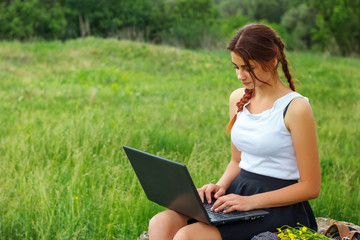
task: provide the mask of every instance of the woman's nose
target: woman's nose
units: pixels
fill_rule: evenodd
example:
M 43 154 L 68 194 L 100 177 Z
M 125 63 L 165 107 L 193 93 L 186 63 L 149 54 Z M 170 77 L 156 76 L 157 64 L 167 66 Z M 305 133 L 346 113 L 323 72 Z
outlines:
M 238 80 L 245 80 L 246 78 L 246 74 L 245 76 L 244 71 L 238 70 L 237 72 Z

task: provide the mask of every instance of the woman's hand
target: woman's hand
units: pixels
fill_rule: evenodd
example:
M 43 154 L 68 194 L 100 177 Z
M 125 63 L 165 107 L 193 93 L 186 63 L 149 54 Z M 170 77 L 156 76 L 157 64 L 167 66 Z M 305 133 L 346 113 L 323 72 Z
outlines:
M 214 198 L 217 199 L 223 195 L 225 194 L 226 190 L 224 187 L 218 185 L 212 184 L 206 184 L 201 188 L 197 189 L 197 190 L 202 201 L 204 204 L 204 196 L 209 204 L 210 204 L 212 200 L 212 194 Z
M 254 209 L 252 206 L 253 202 L 252 200 L 251 202 L 251 196 L 243 196 L 235 194 L 229 194 L 218 198 L 217 200 L 212 207 L 212 211 L 218 212 L 223 210 L 224 213 L 228 213 L 234 211 L 234 210 L 243 211 L 248 211 Z

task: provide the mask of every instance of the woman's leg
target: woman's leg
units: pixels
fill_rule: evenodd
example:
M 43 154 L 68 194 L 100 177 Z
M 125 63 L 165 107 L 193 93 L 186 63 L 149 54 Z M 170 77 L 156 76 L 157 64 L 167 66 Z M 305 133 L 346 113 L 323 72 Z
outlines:
M 187 217 L 183 215 L 172 210 L 166 210 L 164 211 L 159 213 L 152 218 L 149 223 L 149 239 L 152 240 L 172 240 L 177 232 L 182 228 L 188 224 L 189 217 Z
M 222 240 L 220 233 L 216 227 L 199 222 L 198 222 L 185 226 L 179 230 L 176 234 L 173 239 L 176 240 Z

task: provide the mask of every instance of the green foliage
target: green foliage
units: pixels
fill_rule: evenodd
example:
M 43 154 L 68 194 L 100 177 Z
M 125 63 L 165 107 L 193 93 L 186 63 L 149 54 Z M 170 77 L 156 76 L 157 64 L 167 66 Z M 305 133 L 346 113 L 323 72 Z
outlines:
M 20 40 L 41 37 L 48 39 L 57 39 L 62 37 L 64 28 L 66 24 L 66 20 L 59 3 L 55 2 L 55 3 L 44 0 L 29 0 L 25 1 L 17 0 L 0 2 L 0 36 L 4 39 L 18 39 Z
M 311 48 L 312 44 L 311 39 L 311 31 L 315 26 L 315 19 L 316 15 L 315 15 L 314 11 L 305 4 L 300 5 L 292 8 L 287 11 L 282 17 L 281 21 L 281 25 L 284 29 L 286 33 L 286 37 L 284 39 L 290 49 L 307 49 Z
M 215 9 L 213 9 L 211 0 L 179 0 L 171 2 L 173 6 L 171 10 L 171 19 L 172 23 L 170 29 L 171 42 L 177 42 L 186 47 L 191 48 L 195 48 L 202 45 L 202 42 L 212 22 L 212 18 L 216 15 Z
M 278 230 L 278 234 L 277 234 L 280 239 L 281 240 L 329 240 L 331 239 L 322 234 L 319 234 L 313 230 L 306 227 L 298 223 L 298 227 L 282 226 L 283 227 L 276 229 Z
M 270 22 L 279 23 L 281 19 L 281 17 L 292 3 L 290 3 L 286 0 L 246 0 L 242 1 L 230 0 L 222 0 L 217 2 L 217 4 L 221 13 L 224 15 L 243 15 L 247 17 L 256 21 L 265 20 Z M 296 0 L 291 2 L 297 2 Z
M 62 42 L 0 42 L 0 149 L 0 239 L 136 239 L 147 227 L 149 219 L 162 208 L 147 199 L 121 147 L 128 145 L 186 164 L 197 186 L 216 181 L 222 174 L 230 158 L 229 140 L 226 135 L 229 93 L 242 85 L 236 78 L 229 54 L 224 50 L 220 52 L 192 51 L 128 41 L 111 39 L 86 38 Z M 359 59 L 327 56 L 317 54 L 288 52 L 287 56 L 292 67 L 298 91 L 309 98 L 315 115 L 322 172 L 322 188 L 320 196 L 310 202 L 317 216 L 334 218 L 359 224 L 360 190 L 358 157 L 360 153 L 360 107 Z
M 241 1 L 233 0 L 125 0 L 118 1 L 107 0 L 5 0 L 0 2 L 0 39 L 14 39 L 26 41 L 33 39 L 60 40 L 89 36 L 108 37 L 115 37 L 121 39 L 137 40 L 161 44 L 166 44 L 188 48 L 211 48 L 224 45 L 237 29 L 248 23 L 266 22 L 281 27 L 282 35 L 289 49 L 298 50 L 310 49 L 345 55 L 358 55 L 360 48 L 360 0 L 349 1 L 337 0 L 326 1 L 316 0 L 245 0 Z
M 98 1 L 92 0 L 65 0 L 61 1 L 33 0 L 25 1 L 19 0 L 0 2 L 0 31 L 2 39 L 13 39 L 28 40 L 34 38 L 57 39 L 64 39 L 89 36 L 89 35 L 105 37 L 113 36 L 121 38 L 144 40 L 157 43 L 169 43 L 192 48 L 201 47 L 203 38 L 208 35 L 212 23 L 217 14 L 211 0 L 182 0 L 178 1 L 148 0 L 124 0 L 120 1 L 102 0 Z
M 285 33 L 284 27 L 280 25 L 280 21 L 281 17 L 285 12 L 287 8 L 292 6 L 298 1 L 292 1 L 290 4 L 287 0 L 282 0 L 262 1 L 264 0 L 250 1 L 223 0 L 221 1 L 216 1 L 216 5 L 219 10 L 220 16 L 218 24 L 221 31 L 217 33 L 224 35 L 228 39 L 233 37 L 238 30 L 243 26 L 250 23 L 261 23 L 269 25 L 275 29 L 282 37 L 287 36 L 293 36 L 289 33 Z
M 355 54 L 354 52 L 358 53 L 360 48 L 360 0 L 347 1 L 339 0 L 326 1 L 316 0 L 309 0 L 310 6 L 314 8 L 318 13 L 316 21 L 317 28 L 313 30 L 313 38 L 320 49 L 327 50 L 334 53 L 345 55 Z
M 98 1 L 94 0 L 85 0 L 81 1 L 73 0 L 65 0 L 63 4 L 67 19 L 69 19 L 69 23 L 66 33 L 68 37 L 75 37 L 92 35 L 105 37 L 116 35 L 120 29 L 124 29 L 133 28 L 133 31 L 128 33 L 130 34 L 129 38 L 143 38 L 144 35 L 143 30 L 148 26 L 148 22 L 151 22 L 151 15 L 153 11 L 160 11 L 155 9 L 157 0 L 148 1 L 136 0 L 128 0 L 116 1 L 102 0 Z
M 235 34 L 239 31 L 241 27 L 253 22 L 253 21 L 246 17 L 242 15 L 231 15 L 229 16 L 225 16 L 220 19 L 219 18 L 218 28 L 216 28 L 217 33 L 220 35 L 224 36 L 228 39 L 229 39 L 233 38 Z

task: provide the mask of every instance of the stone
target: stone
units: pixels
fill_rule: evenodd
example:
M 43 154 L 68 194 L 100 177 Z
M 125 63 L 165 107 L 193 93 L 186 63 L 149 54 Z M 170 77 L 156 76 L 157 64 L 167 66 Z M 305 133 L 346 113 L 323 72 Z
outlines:
M 148 232 L 146 231 L 142 232 L 142 234 L 136 239 L 139 240 L 149 240 Z
M 352 223 L 342 221 L 338 221 L 330 218 L 317 217 L 319 218 L 316 218 L 316 221 L 318 225 L 318 233 L 322 234 L 325 230 L 333 224 L 344 224 L 353 228 L 360 231 L 360 226 L 356 225 Z M 148 232 L 144 231 L 137 239 L 138 240 L 149 240 Z

